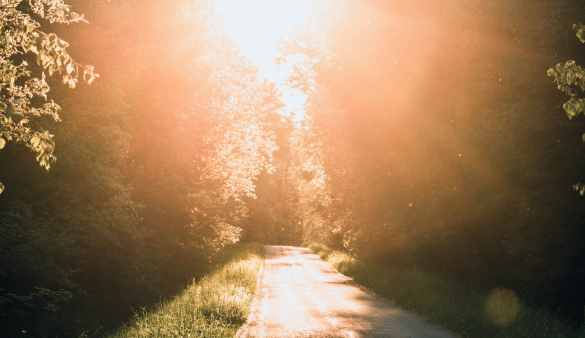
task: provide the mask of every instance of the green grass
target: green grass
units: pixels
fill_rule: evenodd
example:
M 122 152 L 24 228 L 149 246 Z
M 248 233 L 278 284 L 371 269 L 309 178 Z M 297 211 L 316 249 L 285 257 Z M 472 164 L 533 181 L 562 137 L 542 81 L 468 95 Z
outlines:
M 247 320 L 254 294 L 259 271 L 263 257 L 263 245 L 254 243 L 252 244 L 240 244 L 231 249 L 225 250 L 217 260 L 217 270 L 203 277 L 200 281 L 189 286 L 184 292 L 173 299 L 161 302 L 153 309 L 136 316 L 134 320 L 109 337 L 114 338 L 159 337 L 232 337 L 240 326 Z
M 508 338 L 515 337 L 554 338 L 585 337 L 585 328 L 578 328 L 544 311 L 531 308 L 521 303 L 512 291 L 503 289 L 495 290 L 487 295 L 445 276 L 416 269 L 409 269 L 394 267 L 384 267 L 371 262 L 361 261 L 344 252 L 334 251 L 322 244 L 312 243 L 305 245 L 332 265 L 337 271 L 354 279 L 356 283 L 365 287 L 374 293 L 402 307 L 452 331 L 463 337 L 478 338 Z

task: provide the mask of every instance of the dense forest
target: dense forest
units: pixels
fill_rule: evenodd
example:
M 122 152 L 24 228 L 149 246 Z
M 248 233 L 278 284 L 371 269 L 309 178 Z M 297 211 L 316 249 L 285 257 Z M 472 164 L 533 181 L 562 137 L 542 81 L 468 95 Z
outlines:
M 585 201 L 579 192 L 585 179 L 583 100 L 584 80 L 585 46 L 582 42 L 585 1 L 573 0 L 552 3 L 542 0 L 319 0 L 308 22 L 282 41 L 280 63 L 294 63 L 294 72 L 287 84 L 308 94 L 303 120 L 295 121 L 285 114 L 276 84 L 263 80 L 226 31 L 212 0 L 66 0 L 71 9 L 69 26 L 51 16 L 61 0 L 0 0 L 2 55 L 0 109 L 0 319 L 4 335 L 27 332 L 33 336 L 79 336 L 82 332 L 101 334 L 117 327 L 137 309 L 174 293 L 207 270 L 215 253 L 239 240 L 295 246 L 312 239 L 390 265 L 412 266 L 449 275 L 484 291 L 503 286 L 515 290 L 525 302 L 582 322 L 585 302 Z M 43 49 L 25 45 L 27 35 L 39 31 L 58 34 L 44 37 L 56 63 L 42 59 Z M 27 63 L 34 81 L 12 69 Z M 27 82 L 38 85 L 35 97 L 20 90 Z M 73 63 L 58 61 L 66 47 Z M 40 24 L 28 30 L 24 17 Z M 93 65 L 79 70 L 76 63 Z
M 414 266 L 451 275 L 486 290 L 499 286 L 515 289 L 527 302 L 582 319 L 585 298 L 585 216 L 582 196 L 572 188 L 584 179 L 583 134 L 585 127 L 583 116 L 572 117 L 579 111 L 565 107 L 567 89 L 578 104 L 582 86 L 582 75 L 567 79 L 566 60 L 576 60 L 575 73 L 581 73 L 585 48 L 575 34 L 581 35 L 585 2 L 447 0 L 443 1 L 330 1 L 322 3 L 312 20 L 283 45 L 283 59 L 299 59 L 290 84 L 307 92 L 306 116 L 297 132 L 299 192 L 306 234 L 389 264 Z M 559 74 L 559 87 L 555 82 L 554 73 Z
M 3 323 L 37 336 L 41 332 L 77 337 L 81 332 L 93 332 L 111 318 L 133 315 L 131 310 L 173 292 L 206 269 L 213 253 L 245 236 L 250 220 L 249 201 L 255 198 L 255 180 L 262 171 L 273 173 L 275 168 L 276 135 L 281 124 L 279 93 L 273 84 L 258 79 L 255 68 L 242 56 L 221 25 L 210 1 L 67 1 L 75 13 L 82 13 L 90 23 L 58 24 L 36 17 L 44 31 L 54 32 L 70 45 L 67 52 L 78 62 L 91 63 L 99 76 L 90 86 L 80 81 L 74 89 L 62 84 L 57 73 L 47 79 L 49 95 L 61 108 L 58 122 L 51 116 L 30 117 L 29 128 L 52 133 L 56 159 L 48 171 L 37 164 L 28 140 L 8 142 L 0 154 L 0 180 L 5 188 L 0 197 L 0 303 Z M 25 61 L 38 68 L 34 53 L 14 56 L 15 63 Z M 31 13 L 28 1 L 3 1 L 18 4 L 17 11 Z M 56 306 L 68 312 L 50 313 Z M 33 68 L 33 76 L 42 70 Z

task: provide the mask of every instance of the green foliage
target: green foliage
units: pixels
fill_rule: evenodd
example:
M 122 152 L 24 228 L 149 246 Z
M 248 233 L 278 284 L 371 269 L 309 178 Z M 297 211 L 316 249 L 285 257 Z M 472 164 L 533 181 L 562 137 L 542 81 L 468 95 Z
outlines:
M 571 119 L 579 114 L 585 113 L 585 100 L 581 97 L 585 91 L 585 72 L 581 66 L 578 66 L 574 60 L 569 60 L 563 64 L 561 63 L 557 64 L 556 69 L 550 68 L 547 73 L 550 76 L 554 76 L 559 90 L 560 90 L 568 96 L 570 100 L 562 105 L 565 110 L 569 119 Z M 578 24 L 574 24 L 572 28 L 576 31 L 576 35 L 582 43 L 585 43 L 585 25 L 580 22 Z M 582 197 L 585 193 L 585 185 L 578 183 L 573 185 L 573 189 L 579 192 Z M 583 134 L 583 141 L 585 141 L 585 134 Z
M 309 242 L 308 244 L 304 242 L 303 246 L 305 246 L 321 257 L 324 260 L 328 261 L 328 259 L 331 253 L 333 253 L 333 249 L 330 248 L 326 245 L 321 243 L 315 242 Z M 335 265 L 337 270 L 340 266 Z
M 559 311 L 581 321 L 585 301 L 583 260 L 585 256 L 582 202 L 569 188 L 582 177 L 585 164 L 580 136 L 584 123 L 580 116 L 571 122 L 558 112 L 567 98 L 550 89 L 550 79 L 541 71 L 575 54 L 576 44 L 563 32 L 574 23 L 574 13 L 585 9 L 582 2 L 571 2 L 571 11 L 561 5 L 519 1 L 458 1 L 438 2 L 410 1 L 322 1 L 311 20 L 282 46 L 283 58 L 297 63 L 290 84 L 307 92 L 306 118 L 294 144 L 301 163 L 295 180 L 301 202 L 297 209 L 305 225 L 305 239 L 323 242 L 377 262 L 438 272 L 485 290 L 501 287 L 514 289 L 525 302 Z M 561 63 L 552 74 L 566 94 L 581 93 L 582 71 L 577 62 Z M 576 115 L 580 106 L 572 106 L 570 115 Z
M 26 315 L 27 313 L 24 309 L 34 307 L 36 302 L 40 302 L 44 310 L 55 312 L 58 311 L 57 303 L 67 301 L 72 298 L 72 294 L 69 292 L 62 289 L 58 291 L 54 291 L 44 288 L 35 287 L 35 291 L 25 296 L 21 296 L 11 293 L 6 293 L 4 289 L 0 288 L 0 292 L 4 293 L 0 298 L 0 315 L 6 315 L 3 310 L 5 305 L 9 305 L 12 312 L 19 315 Z
M 55 33 L 71 43 L 67 53 L 92 60 L 105 74 L 90 88 L 78 85 L 75 91 L 59 84 L 64 79 L 46 77 L 52 96 L 63 107 L 59 114 L 65 123 L 43 118 L 36 120 L 41 127 L 50 130 L 59 146 L 56 150 L 34 140 L 34 145 L 43 156 L 60 157 L 48 174 L 21 150 L 32 143 L 7 142 L 0 155 L 0 169 L 3 184 L 19 189 L 7 189 L 0 199 L 0 288 L 19 297 L 26 297 L 39 287 L 70 292 L 75 296 L 57 313 L 42 310 L 42 306 L 31 308 L 24 317 L 10 315 L 21 305 L 6 304 L 0 327 L 15 335 L 23 331 L 40 336 L 57 331 L 64 337 L 77 337 L 83 332 L 107 331 L 127 319 L 131 309 L 150 304 L 180 291 L 187 281 L 204 273 L 221 250 L 240 240 L 250 217 L 249 207 L 255 196 L 258 172 L 273 172 L 274 133 L 267 124 L 282 105 L 274 85 L 258 79 L 254 68 L 239 52 L 235 43 L 229 39 L 209 1 L 95 1 L 71 0 L 67 2 L 85 13 L 92 23 L 72 29 L 54 25 Z M 91 74 L 70 65 L 71 75 L 91 80 Z M 53 47 L 52 53 L 62 53 L 64 48 L 60 41 Z M 20 55 L 27 60 L 34 55 Z
M 7 38 L 19 29 L 2 26 L 11 63 L 0 74 L 4 89 L 24 95 L 0 98 L 1 129 L 0 173 L 7 188 L 0 200 L 0 287 L 17 297 L 29 297 L 38 287 L 74 293 L 61 319 L 96 305 L 109 315 L 79 314 L 96 321 L 69 329 L 65 337 L 91 331 L 137 304 L 148 304 L 207 269 L 222 249 L 244 238 L 268 243 L 297 244 L 304 238 L 318 240 L 378 262 L 435 271 L 487 290 L 499 287 L 515 290 L 524 301 L 547 306 L 580 317 L 585 299 L 582 201 L 566 187 L 579 180 L 585 166 L 579 139 L 584 121 L 551 114 L 567 99 L 550 90 L 550 82 L 540 70 L 576 54 L 572 45 L 558 40 L 582 4 L 567 12 L 561 4 L 514 1 L 369 1 L 324 1 L 312 20 L 283 48 L 284 56 L 298 61 L 290 83 L 309 93 L 305 119 L 295 131 L 291 120 L 278 116 L 283 103 L 273 83 L 259 81 L 256 72 L 224 30 L 210 0 L 95 1 L 68 0 L 93 22 L 70 30 L 54 26 L 54 35 L 27 28 L 20 41 Z M 1 8 L 8 18 L 34 26 L 34 14 L 54 22 L 86 20 L 58 1 L 32 1 Z M 22 320 L 1 319 L 12 331 L 45 335 L 49 323 L 56 331 L 66 326 L 46 312 L 33 310 Z M 578 61 L 553 70 L 566 95 L 580 92 L 582 80 Z M 244 317 L 240 307 L 221 303 L 212 286 L 204 292 L 220 307 L 196 310 L 236 322 Z M 107 73 L 90 91 L 85 86 L 70 91 L 80 77 L 93 82 L 95 68 L 72 62 L 70 54 L 90 59 Z M 48 174 L 21 151 L 31 147 Z M 226 284 L 220 290 L 236 300 L 241 291 Z M 59 106 L 44 99 L 49 87 Z M 21 305 L 4 303 L 7 315 Z M 42 73 L 60 73 L 58 80 Z M 23 92 L 34 87 L 33 98 Z
M 585 104 L 582 98 L 578 98 L 585 90 L 585 80 L 582 78 L 585 76 L 585 72 L 581 66 L 576 65 L 575 61 L 570 60 L 563 64 L 560 63 L 556 65 L 556 70 L 552 68 L 548 70 L 547 74 L 550 76 L 554 76 L 559 89 L 571 98 L 563 106 L 570 120 L 571 119 L 581 113 L 585 112 Z
M 26 1 L 2 0 L 0 4 L 0 16 L 2 23 L 0 30 L 0 43 L 2 47 L 0 54 L 0 124 L 0 149 L 4 148 L 7 140 L 25 144 L 35 152 L 37 161 L 40 165 L 48 170 L 55 161 L 53 136 L 48 131 L 30 126 L 29 122 L 42 116 L 48 116 L 56 121 L 60 120 L 58 113 L 60 106 L 51 101 L 40 106 L 37 103 L 39 98 L 48 99 L 47 94 L 50 88 L 46 81 L 44 72 L 33 77 L 33 72 L 27 61 L 17 56 L 31 52 L 37 55 L 36 63 L 51 76 L 56 72 L 63 73 L 63 83 L 68 84 L 70 88 L 75 88 L 79 72 L 80 65 L 71 58 L 65 49 L 70 45 L 61 39 L 54 33 L 47 33 L 40 31 L 40 23 L 23 11 L 23 2 L 29 6 L 28 10 L 52 23 L 60 23 L 87 22 L 82 15 L 70 11 L 70 7 L 61 1 L 45 0 L 30 0 Z M 83 77 L 90 84 L 97 75 L 93 71 L 93 66 L 81 67 L 85 69 Z M 0 193 L 5 189 L 1 186 Z
M 259 244 L 238 244 L 233 248 L 226 249 L 217 263 L 218 268 L 213 272 L 207 275 L 198 282 L 191 285 L 180 295 L 171 300 L 162 302 L 153 309 L 136 316 L 132 323 L 110 336 L 124 338 L 149 336 L 154 337 L 182 336 L 199 337 L 232 337 L 239 327 L 247 320 L 254 295 L 259 271 L 263 257 L 263 246 Z
M 246 200 L 249 212 L 249 217 L 243 228 L 245 232 L 245 240 L 262 242 L 267 244 L 296 245 L 300 244 L 301 218 L 295 211 L 299 204 L 299 195 L 295 181 L 294 174 L 298 160 L 292 152 L 291 145 L 294 128 L 292 120 L 277 113 L 266 116 L 267 129 L 275 134 L 275 142 L 278 150 L 274 152 L 273 165 L 275 170 L 271 172 L 267 170 L 262 171 L 257 177 L 255 193 L 255 198 L 250 198 Z

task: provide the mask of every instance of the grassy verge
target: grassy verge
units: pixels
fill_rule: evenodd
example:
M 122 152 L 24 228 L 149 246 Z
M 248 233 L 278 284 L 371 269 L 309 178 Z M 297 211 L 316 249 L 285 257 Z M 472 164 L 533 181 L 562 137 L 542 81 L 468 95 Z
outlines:
M 109 338 L 167 337 L 232 337 L 240 326 L 247 320 L 254 294 L 259 271 L 262 262 L 263 244 L 238 244 L 232 249 L 225 250 L 217 260 L 217 269 L 203 278 L 197 283 L 190 285 L 184 292 L 173 299 L 162 302 L 153 309 L 136 316 L 134 320 L 114 334 Z
M 307 246 L 341 273 L 354 279 L 356 283 L 366 287 L 371 291 L 401 307 L 419 315 L 464 337 L 481 338 L 508 338 L 515 337 L 554 338 L 585 337 L 585 328 L 578 328 L 562 321 L 546 312 L 531 308 L 521 303 L 512 291 L 500 289 L 486 295 L 445 276 L 414 269 L 408 269 L 392 267 L 383 267 L 371 262 L 360 261 L 345 253 L 332 250 L 323 244 L 312 243 Z

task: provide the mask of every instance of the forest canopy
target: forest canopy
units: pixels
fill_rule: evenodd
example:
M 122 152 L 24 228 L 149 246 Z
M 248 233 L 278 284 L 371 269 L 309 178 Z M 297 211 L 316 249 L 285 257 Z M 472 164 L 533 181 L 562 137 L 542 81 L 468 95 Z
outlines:
M 585 1 L 576 0 L 554 3 L 537 0 L 318 0 L 308 21 L 282 40 L 277 64 L 294 66 L 287 84 L 307 94 L 303 119 L 295 120 L 286 114 L 277 84 L 259 77 L 256 67 L 229 34 L 212 0 L 25 0 L 0 0 L 2 54 L 0 58 L 0 221 L 0 323 L 11 330 L 39 335 L 54 331 L 73 338 L 102 326 L 106 332 L 133 314 L 130 310 L 172 294 L 210 269 L 215 254 L 240 240 L 291 246 L 314 240 L 382 264 L 427 270 L 448 275 L 485 292 L 498 288 L 512 289 L 526 303 L 581 321 L 585 302 L 585 218 L 583 197 L 572 188 L 585 180 L 583 86 Z
M 277 148 L 272 123 L 282 104 L 274 84 L 257 78 L 255 67 L 243 56 L 222 26 L 209 1 L 51 1 L 3 1 L 3 38 L 14 41 L 12 50 L 3 59 L 6 71 L 18 77 L 3 84 L 2 137 L 7 141 L 0 153 L 0 180 L 7 187 L 0 199 L 0 311 L 5 319 L 24 314 L 30 324 L 46 315 L 42 308 L 55 310 L 62 305 L 75 312 L 89 299 L 101 294 L 103 307 L 130 309 L 130 304 L 138 299 L 156 298 L 204 271 L 209 265 L 213 253 L 243 237 L 248 216 L 247 199 L 255 199 L 255 179 L 262 170 L 273 172 L 273 154 Z M 73 92 L 78 75 L 91 83 L 94 79 L 93 66 L 79 66 L 72 58 L 91 61 L 102 75 L 90 86 L 78 86 Z M 40 163 L 47 167 L 59 156 L 59 164 L 46 171 L 33 164 L 27 147 L 41 153 Z M 26 22 L 13 28 L 7 26 L 12 18 Z M 55 24 L 87 20 L 90 24 L 76 25 Z M 62 303 L 73 295 L 73 304 Z M 57 320 L 42 325 L 64 324 Z M 47 93 L 49 105 L 42 103 Z
M 582 197 L 571 191 L 574 184 L 583 180 L 583 117 L 567 119 L 562 105 L 571 118 L 581 109 L 581 87 L 582 23 L 585 4 L 581 1 L 554 3 L 539 1 L 376 1 L 329 1 L 321 1 L 311 20 L 282 45 L 282 62 L 297 60 L 290 85 L 304 90 L 308 95 L 302 128 L 297 130 L 295 150 L 302 161 L 296 170 L 306 236 L 388 264 L 417 267 L 451 275 L 487 291 L 497 286 L 515 289 L 527 302 L 562 310 L 580 318 L 585 298 L 582 286 L 585 279 L 583 242 L 585 231 Z M 571 97 L 568 103 L 546 72 L 556 64 L 556 79 L 562 91 Z

